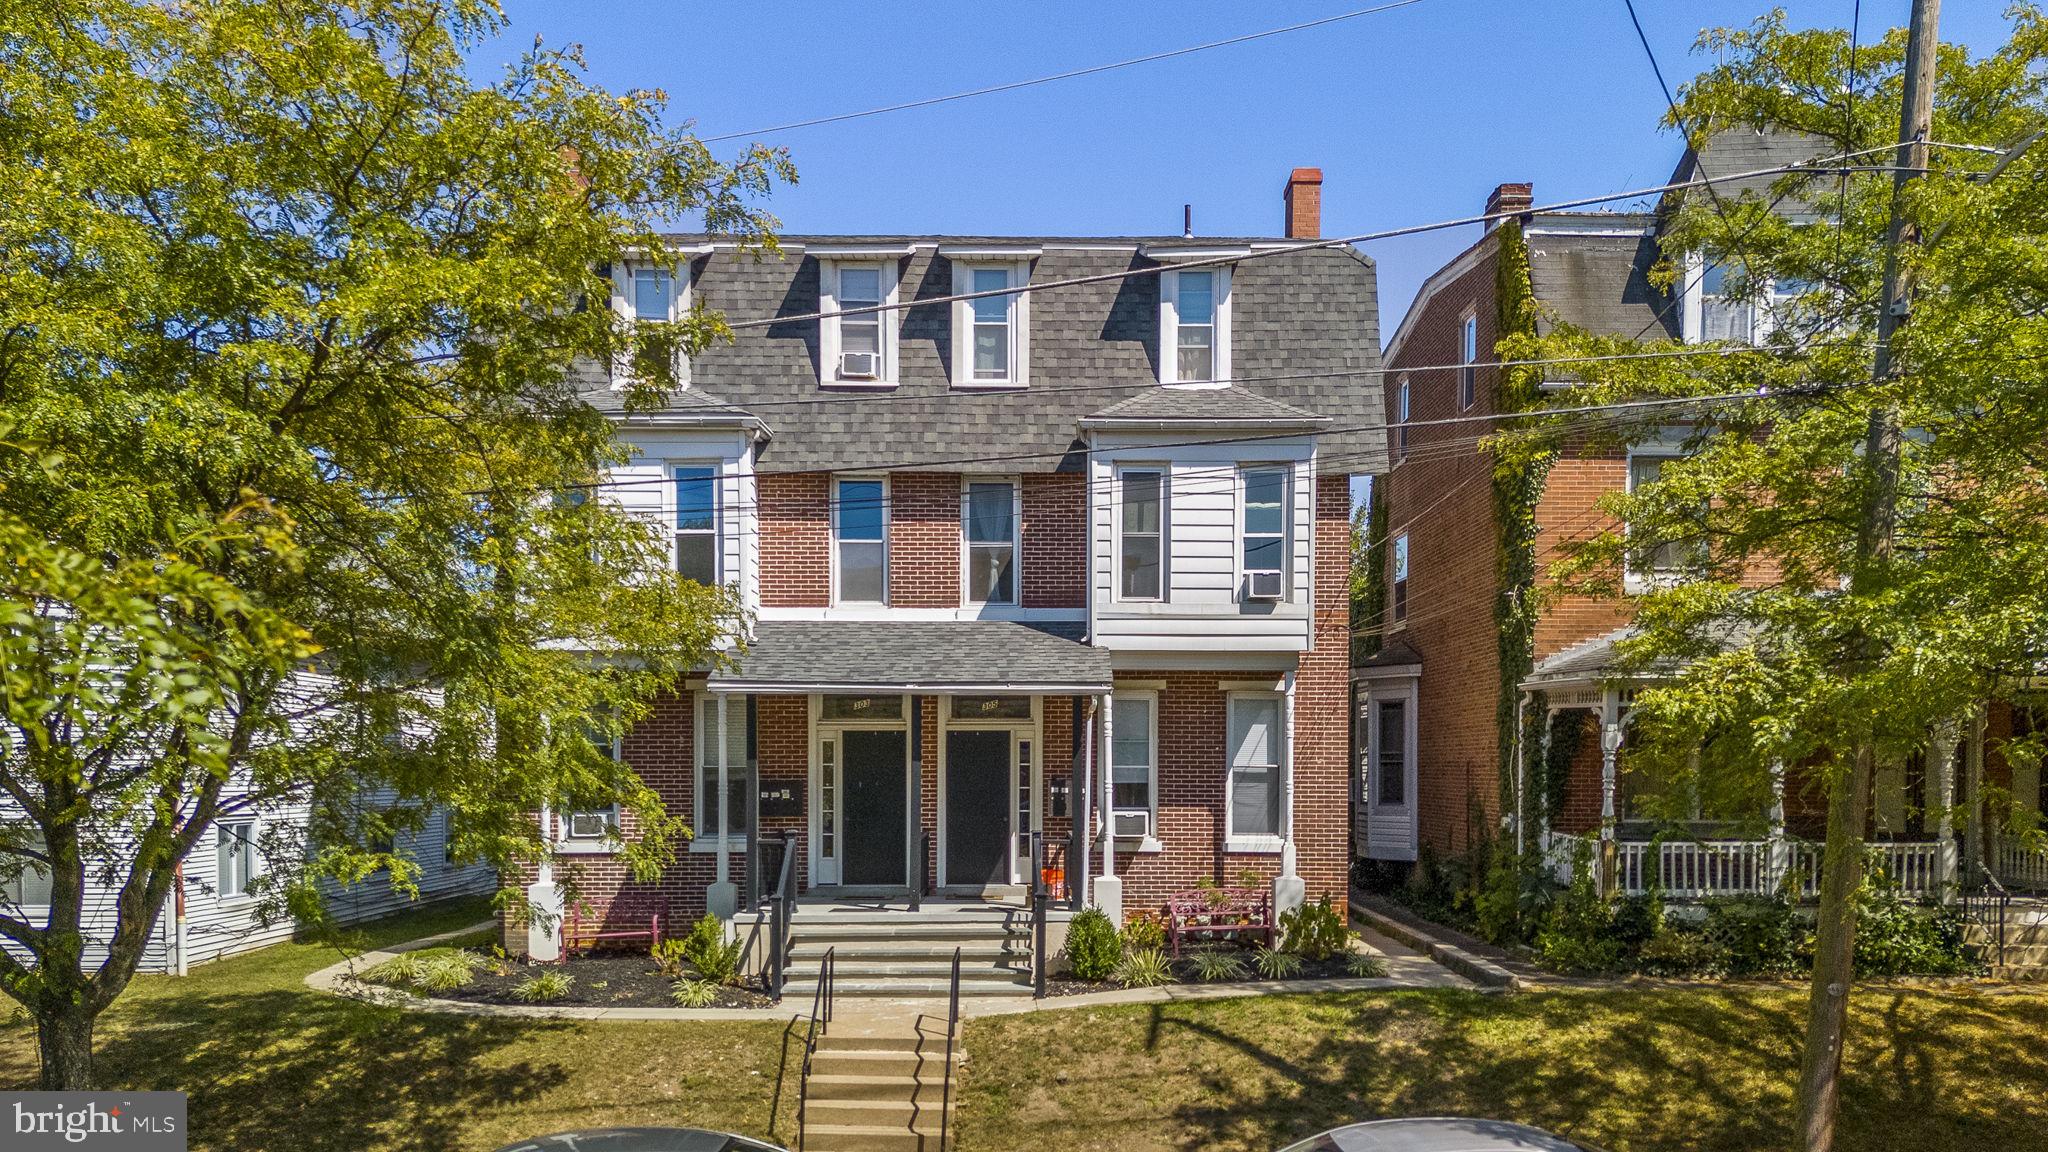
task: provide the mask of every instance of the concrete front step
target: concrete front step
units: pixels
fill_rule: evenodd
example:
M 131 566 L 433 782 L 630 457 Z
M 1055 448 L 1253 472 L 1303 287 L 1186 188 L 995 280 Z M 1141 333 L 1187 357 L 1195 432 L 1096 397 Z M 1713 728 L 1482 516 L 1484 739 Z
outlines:
M 1029 959 L 1031 946 L 1028 938 L 1011 937 L 992 939 L 938 939 L 866 938 L 821 942 L 801 938 L 791 946 L 790 959 L 795 964 L 817 964 L 829 949 L 843 962 L 851 959 L 885 958 L 896 959 L 950 961 L 957 946 L 964 962 L 1022 958 Z
M 940 1152 L 940 1139 L 936 1132 L 928 1133 L 893 1127 L 806 1123 L 804 1139 L 804 1152 Z
M 806 1126 L 819 1124 L 894 1128 L 910 1131 L 937 1134 L 941 1123 L 941 1105 L 937 1092 L 922 1103 L 900 1100 L 844 1099 L 821 1099 L 814 1094 L 806 1103 Z
M 945 1061 L 943 1047 L 936 1053 L 890 1049 L 820 1049 L 812 1056 L 812 1078 L 849 1076 L 909 1078 L 925 1081 L 943 1080 Z M 953 1061 L 956 1067 L 961 1063 L 961 1055 L 956 1048 Z
M 835 976 L 842 981 L 875 977 L 907 977 L 936 980 L 949 980 L 953 968 L 950 956 L 945 960 L 907 960 L 887 957 L 873 958 L 863 955 L 859 957 L 839 956 L 835 963 Z M 963 983 L 973 979 L 1001 978 L 1008 979 L 1031 972 L 1029 957 L 1020 957 L 1011 960 L 993 961 L 985 959 L 973 962 L 963 959 L 960 970 Z
M 936 1064 L 929 1070 L 934 1075 L 927 1077 L 912 1075 L 824 1074 L 814 1072 L 809 1081 L 808 1093 L 810 1101 L 885 1101 L 907 1106 L 913 1104 L 936 1108 L 944 1097 L 943 1068 Z
M 795 946 L 883 940 L 920 940 L 965 945 L 971 942 L 1012 939 L 1028 940 L 1032 931 L 1028 922 L 1015 925 L 993 922 L 981 923 L 936 922 L 912 920 L 881 921 L 854 923 L 826 922 L 804 922 L 792 925 L 790 934 Z
M 950 978 L 881 977 L 853 978 L 843 971 L 835 979 L 834 990 L 837 996 L 943 999 L 951 994 Z M 1027 975 L 991 975 L 981 979 L 969 979 L 964 969 L 959 993 L 963 996 L 1012 995 L 1029 994 L 1033 984 Z M 792 980 L 784 987 L 784 1001 L 805 1000 L 813 996 L 816 988 L 816 976 L 800 980 Z

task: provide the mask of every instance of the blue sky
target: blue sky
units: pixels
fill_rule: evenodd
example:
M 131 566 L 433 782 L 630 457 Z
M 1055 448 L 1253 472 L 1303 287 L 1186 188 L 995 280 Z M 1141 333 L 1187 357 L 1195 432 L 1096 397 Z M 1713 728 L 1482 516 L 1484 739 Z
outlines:
M 1152 234 L 1179 232 L 1182 203 L 1192 203 L 1197 234 L 1270 235 L 1281 230 L 1281 184 L 1295 165 L 1324 169 L 1324 235 L 1347 235 L 1475 213 L 1496 183 L 1533 179 L 1540 202 L 1660 183 L 1678 159 L 1677 139 L 1657 126 L 1664 102 L 1620 0 L 1424 0 L 1413 7 L 1172 60 L 930 108 L 760 137 L 789 147 L 801 178 L 768 201 L 789 232 Z M 508 0 L 509 32 L 474 55 L 478 69 L 492 69 L 543 34 L 551 44 L 581 43 L 594 79 L 610 88 L 657 87 L 707 136 L 918 99 L 1196 44 L 1368 6 L 1368 0 L 1297 3 L 772 4 L 629 0 Z M 1654 49 L 1674 84 L 1703 65 L 1688 49 L 1703 27 L 1747 23 L 1767 8 L 1763 0 L 1637 0 Z M 1419 282 L 1477 235 L 1467 228 L 1365 247 L 1381 268 L 1383 331 L 1391 335 Z M 1943 37 L 1985 52 L 2005 38 L 1998 0 L 1951 0 L 1943 12 Z M 1853 0 L 1786 3 L 1794 24 L 1846 26 Z M 1904 21 L 1908 0 L 1864 0 L 1865 37 Z

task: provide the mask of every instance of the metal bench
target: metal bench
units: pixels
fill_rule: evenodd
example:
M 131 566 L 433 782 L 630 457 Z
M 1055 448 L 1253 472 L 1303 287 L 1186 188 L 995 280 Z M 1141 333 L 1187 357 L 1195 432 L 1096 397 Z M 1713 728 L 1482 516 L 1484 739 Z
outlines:
M 1277 935 L 1271 893 L 1265 889 L 1245 888 L 1218 888 L 1176 892 L 1167 900 L 1167 932 L 1171 956 L 1180 957 L 1184 936 L 1250 934 L 1262 938 L 1268 948 L 1275 946 Z
M 589 950 L 597 945 L 621 942 L 640 942 L 651 950 L 661 942 L 663 922 L 667 914 L 666 899 L 650 894 L 623 894 L 614 898 L 602 916 L 588 916 L 580 905 L 570 908 L 565 917 L 563 933 L 563 955 Z

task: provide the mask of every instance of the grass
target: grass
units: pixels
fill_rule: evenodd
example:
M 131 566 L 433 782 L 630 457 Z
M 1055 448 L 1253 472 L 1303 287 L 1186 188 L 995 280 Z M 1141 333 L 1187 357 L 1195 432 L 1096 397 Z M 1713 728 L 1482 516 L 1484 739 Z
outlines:
M 1792 1147 L 1797 1057 L 1804 1021 L 1804 990 L 1754 985 L 1696 989 L 1561 991 L 1499 997 L 1455 990 L 1268 997 L 1023 1014 L 969 1022 L 959 1145 L 968 1152 L 1113 1149 L 1123 1152 L 1187 1149 L 1265 1152 L 1331 1126 L 1394 1115 L 1469 1114 L 1533 1123 L 1618 1152 L 1766 1149 Z M 1873 1152 L 2047 1149 L 2048 993 L 1903 986 L 1867 988 L 1856 997 L 1838 1147 Z
M 695 1125 L 793 1141 L 794 1079 L 783 1082 L 784 1026 L 776 1023 L 543 1021 L 442 1015 L 375 1006 L 311 991 L 302 977 L 343 957 L 332 945 L 288 944 L 195 968 L 189 978 L 139 977 L 100 1022 L 97 1060 L 102 1083 L 128 1089 L 178 1089 L 190 1093 L 190 1147 L 196 1151 L 292 1149 L 298 1152 L 434 1152 L 494 1149 L 528 1136 L 598 1124 Z M 481 902 L 458 902 L 367 926 L 351 944 L 369 949 L 465 926 L 490 915 Z M 33 1028 L 18 1014 L 0 1018 L 0 1088 L 32 1088 L 37 1070 Z

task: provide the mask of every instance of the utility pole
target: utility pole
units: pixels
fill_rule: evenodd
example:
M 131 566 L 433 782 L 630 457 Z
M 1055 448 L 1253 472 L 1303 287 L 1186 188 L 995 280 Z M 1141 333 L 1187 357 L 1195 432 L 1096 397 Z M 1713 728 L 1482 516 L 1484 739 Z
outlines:
M 1885 576 L 1893 554 L 1902 432 L 1899 410 L 1886 389 L 1897 369 L 1891 343 L 1908 316 L 1914 276 L 1910 268 L 1902 268 L 1901 251 L 1920 242 L 1920 231 L 1905 209 L 1910 183 L 1927 165 L 1937 63 L 1939 0 L 1913 0 L 1873 374 L 1880 395 L 1869 414 L 1862 461 L 1869 474 L 1859 524 L 1856 560 L 1849 579 L 1852 595 L 1870 595 Z M 1812 992 L 1799 1095 L 1803 1146 L 1809 1152 L 1832 1152 L 1839 1105 L 1839 1084 L 1847 1022 L 1856 930 L 1854 896 L 1862 878 L 1865 816 L 1869 808 L 1876 753 L 1872 737 L 1866 734 L 1855 747 L 1848 770 L 1837 774 L 1829 787 L 1828 824 L 1821 879 Z M 1881 657 L 1876 640 L 1860 629 L 1846 640 L 1845 665 L 1851 675 L 1867 672 Z

